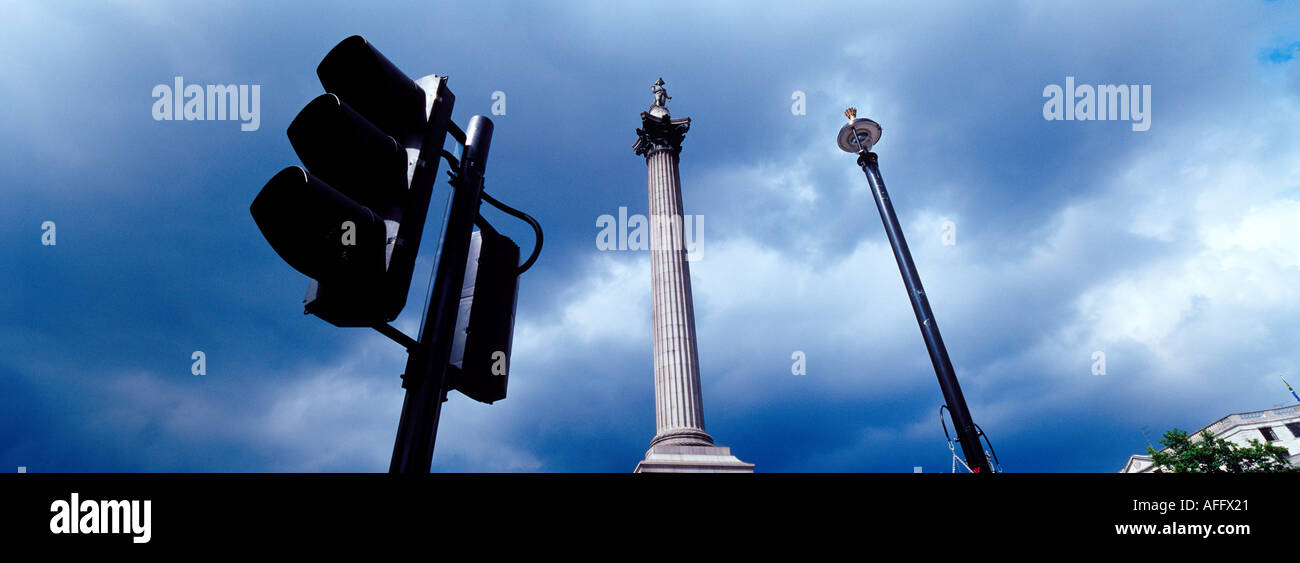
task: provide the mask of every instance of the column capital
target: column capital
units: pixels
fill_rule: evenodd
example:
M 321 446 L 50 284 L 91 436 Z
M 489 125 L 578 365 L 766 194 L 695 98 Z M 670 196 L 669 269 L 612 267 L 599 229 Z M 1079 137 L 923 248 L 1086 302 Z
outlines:
M 660 112 L 641 112 L 642 127 L 636 130 L 638 138 L 634 146 L 635 154 L 648 157 L 652 154 L 661 150 L 671 150 L 674 155 L 679 154 L 685 135 L 689 129 L 691 121 L 690 117 L 682 118 L 673 118 L 665 111 Z

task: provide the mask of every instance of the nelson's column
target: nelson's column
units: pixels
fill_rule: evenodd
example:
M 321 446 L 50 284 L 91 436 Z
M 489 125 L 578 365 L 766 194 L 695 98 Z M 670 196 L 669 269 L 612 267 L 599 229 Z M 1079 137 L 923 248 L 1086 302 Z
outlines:
M 672 118 L 666 107 L 669 99 L 661 77 L 652 87 L 654 102 L 648 111 L 641 113 L 642 127 L 638 129 L 634 152 L 646 158 L 648 171 L 652 284 L 656 433 L 644 458 L 634 472 L 730 472 L 751 473 L 754 466 L 733 456 L 729 448 L 716 446 L 704 426 L 693 305 L 684 234 L 683 209 L 678 163 L 682 142 L 690 126 L 690 118 Z

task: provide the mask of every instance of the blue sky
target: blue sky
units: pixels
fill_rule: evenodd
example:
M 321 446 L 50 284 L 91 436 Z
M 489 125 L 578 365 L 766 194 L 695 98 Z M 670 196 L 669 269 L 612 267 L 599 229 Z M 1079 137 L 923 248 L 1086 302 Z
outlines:
M 489 407 L 454 393 L 443 412 L 434 471 L 632 471 L 654 433 L 648 252 L 599 252 L 597 216 L 647 212 L 645 162 L 630 150 L 655 77 L 665 77 L 673 114 L 694 119 L 680 162 L 686 211 L 704 218 L 701 258 L 691 264 L 707 430 L 759 471 L 872 472 L 948 471 L 951 459 L 936 417 L 941 398 L 866 182 L 833 140 L 849 104 L 882 124 L 881 166 L 973 413 L 1009 471 L 1114 472 L 1165 428 L 1197 428 L 1227 414 L 1289 403 L 1277 374 L 1300 376 L 1300 65 L 1300 6 L 1284 1 L 1207 5 L 1170 2 L 946 2 L 927 8 L 892 3 L 575 3 L 373 4 L 5 2 L 1 105 L 0 310 L 0 466 L 33 471 L 385 471 L 400 409 L 403 350 L 372 330 L 340 329 L 300 312 L 306 278 L 281 261 L 257 231 L 247 208 L 267 178 L 297 160 L 283 131 L 299 109 L 322 91 L 314 68 L 335 42 L 363 34 L 409 75 L 448 74 L 459 121 L 490 112 L 495 90 L 507 94 L 488 165 L 488 191 L 537 217 L 546 229 L 546 250 L 521 283 L 509 397 Z M 245 133 L 232 121 L 154 121 L 151 90 L 178 77 L 192 84 L 260 84 L 260 129 Z M 1046 121 L 1042 91 L 1069 76 L 1081 84 L 1151 85 L 1151 128 L 1137 133 L 1124 121 Z M 436 193 L 408 307 L 395 325 L 416 333 L 447 187 Z M 493 211 L 489 218 L 528 251 L 528 227 Z M 807 374 L 791 375 L 793 352 L 806 353 Z M 207 374 L 189 372 L 195 350 L 206 353 Z M 40 244 L 45 220 L 56 224 L 56 245 Z M 791 112 L 795 91 L 806 95 L 806 115 Z M 1106 355 L 1106 374 L 1093 374 L 1095 351 Z M 947 223 L 956 244 L 942 244 Z

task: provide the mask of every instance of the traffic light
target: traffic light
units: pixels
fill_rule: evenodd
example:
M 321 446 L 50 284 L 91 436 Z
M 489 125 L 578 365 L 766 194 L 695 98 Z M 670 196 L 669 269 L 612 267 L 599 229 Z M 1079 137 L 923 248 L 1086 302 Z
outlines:
M 332 48 L 316 70 L 326 93 L 311 101 L 290 124 L 287 134 L 303 166 L 291 166 L 276 174 L 262 189 L 249 208 L 256 223 L 274 250 L 291 266 L 311 278 L 304 310 L 338 326 L 374 326 L 394 320 L 404 307 L 454 102 L 444 77 L 432 76 L 412 81 L 361 36 L 351 36 Z
M 506 397 L 514 318 L 516 309 L 519 267 L 519 247 L 507 237 L 488 230 L 477 230 L 472 233 L 458 312 L 450 365 L 458 369 L 449 372 L 449 386 L 475 400 L 489 404 Z
M 249 207 L 254 220 L 274 250 L 290 265 L 310 278 L 304 310 L 340 327 L 372 327 L 406 347 L 408 354 L 402 385 L 406 390 L 390 470 L 394 472 L 428 472 L 442 405 L 449 389 L 458 389 L 471 398 L 490 403 L 505 397 L 519 275 L 535 263 L 542 245 L 542 230 L 536 220 L 484 193 L 484 174 L 494 126 L 489 118 L 476 114 L 463 131 L 450 120 L 454 99 L 443 77 L 432 75 L 413 82 L 360 36 L 352 36 L 334 46 L 316 69 L 326 93 L 312 100 L 294 119 L 286 132 L 303 165 L 284 168 L 265 185 Z M 452 192 L 425 316 L 417 340 L 389 325 L 404 307 L 441 158 L 449 160 Z M 498 233 L 479 213 L 483 200 L 530 225 L 537 237 L 530 256 L 521 266 L 516 243 Z M 459 158 L 442 149 L 449 133 L 464 149 Z

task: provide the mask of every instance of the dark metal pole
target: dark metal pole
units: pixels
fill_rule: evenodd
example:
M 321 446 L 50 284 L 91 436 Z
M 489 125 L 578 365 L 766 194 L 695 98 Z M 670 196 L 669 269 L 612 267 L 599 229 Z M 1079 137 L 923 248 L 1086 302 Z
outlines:
M 888 238 L 890 242 L 921 331 L 946 402 L 949 408 L 966 461 L 974 472 L 985 474 L 991 473 L 989 462 L 978 439 L 978 435 L 923 288 L 921 281 L 878 168 L 877 153 L 863 150 L 859 152 L 858 164 L 862 167 L 870 185 Z
M 486 117 L 476 115 L 471 118 L 465 136 L 465 151 L 460 161 L 461 169 L 454 190 L 441 251 L 437 262 L 433 293 L 421 332 L 418 346 L 410 351 L 402 382 L 406 392 L 390 467 L 391 473 L 427 473 L 430 468 L 442 403 L 446 393 L 446 373 L 452 346 L 459 300 L 463 284 L 470 240 L 480 204 L 485 166 L 493 130 L 493 122 Z

